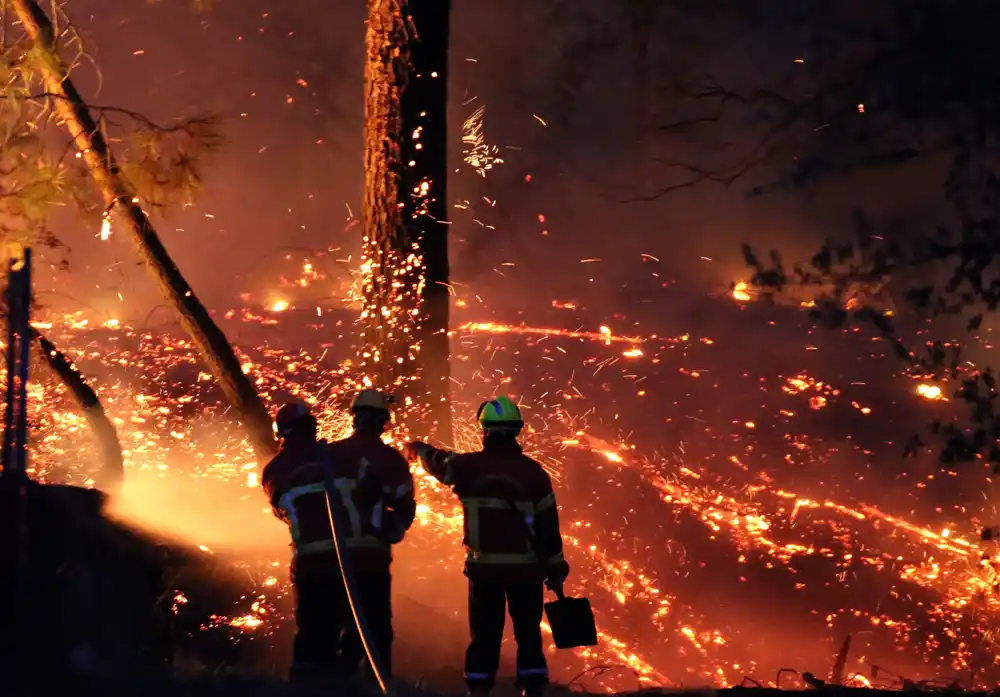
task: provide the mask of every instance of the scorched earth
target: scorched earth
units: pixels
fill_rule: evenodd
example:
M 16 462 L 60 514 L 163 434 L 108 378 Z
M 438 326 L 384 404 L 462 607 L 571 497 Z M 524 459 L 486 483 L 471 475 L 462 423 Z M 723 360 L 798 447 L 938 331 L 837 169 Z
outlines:
M 567 681 L 591 666 L 612 667 L 584 676 L 591 688 L 627 688 L 636 675 L 646 684 L 731 685 L 749 678 L 773 684 L 781 668 L 826 675 L 847 634 L 853 639 L 845 676 L 860 684 L 929 679 L 995 682 L 993 640 L 998 612 L 990 563 L 997 551 L 979 540 L 979 528 L 993 523 L 988 469 L 978 464 L 950 474 L 939 470 L 931 452 L 904 461 L 903 444 L 927 421 L 954 408 L 946 386 L 891 377 L 895 367 L 881 345 L 858 332 L 821 333 L 797 310 L 759 307 L 727 298 L 708 299 L 695 330 L 680 331 L 655 314 L 606 317 L 569 302 L 554 302 L 528 324 L 475 317 L 459 303 L 453 341 L 456 425 L 463 446 L 475 447 L 472 413 L 476 403 L 498 391 L 514 395 L 525 405 L 527 449 L 547 466 L 555 479 L 572 571 L 570 591 L 591 597 L 602 633 L 599 648 L 551 655 L 556 678 Z M 288 640 L 287 534 L 269 513 L 257 483 L 257 464 L 191 345 L 175 326 L 133 326 L 78 316 L 43 318 L 40 325 L 94 383 L 119 430 L 127 465 L 126 484 L 115 509 L 129 520 L 200 545 L 205 554 L 224 555 L 255 588 L 234 606 L 217 608 L 204 631 L 230 631 L 234 641 Z M 316 404 L 326 435 L 334 438 L 348 427 L 341 396 L 357 382 L 349 360 L 354 329 L 347 313 L 301 311 L 284 307 L 226 312 L 225 327 L 258 388 L 271 403 L 295 395 Z M 417 468 L 419 520 L 397 554 L 394 571 L 397 592 L 464 623 L 461 528 L 457 499 Z M 86 428 L 61 386 L 37 370 L 30 396 L 34 476 L 84 484 L 97 467 Z M 185 613 L 185 589 L 178 588 L 176 609 Z

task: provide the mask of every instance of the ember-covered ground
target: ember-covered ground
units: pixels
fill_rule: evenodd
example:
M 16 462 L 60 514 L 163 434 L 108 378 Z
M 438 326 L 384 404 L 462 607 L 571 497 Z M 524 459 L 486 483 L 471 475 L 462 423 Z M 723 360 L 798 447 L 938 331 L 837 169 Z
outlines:
M 315 695 L 359 696 L 378 694 L 367 688 L 341 685 L 321 685 L 307 687 L 278 682 L 247 679 L 216 678 L 191 681 L 148 681 L 140 683 L 107 683 L 81 684 L 77 681 L 72 685 L 74 694 L 112 697 L 132 695 L 140 692 L 151 697 L 227 697 L 231 695 L 253 697 L 311 697 Z M 622 693 L 621 697 L 685 695 L 708 697 L 722 697 L 728 695 L 736 697 L 793 697 L 806 694 L 817 695 L 815 691 L 789 691 L 764 688 L 737 688 L 715 690 L 679 691 L 650 690 L 631 693 Z M 897 694 L 893 691 L 864 688 L 839 688 L 837 694 L 846 697 L 874 697 Z M 413 689 L 406 689 L 395 692 L 401 697 L 429 696 L 435 694 Z M 978 692 L 958 693 L 972 695 L 985 695 L 993 693 Z M 504 697 L 497 690 L 497 697 Z
M 844 677 L 853 685 L 898 686 L 903 679 L 995 683 L 993 639 L 997 605 L 982 557 L 997 552 L 979 541 L 979 527 L 993 522 L 987 467 L 969 466 L 953 475 L 941 474 L 931 453 L 902 460 L 904 442 L 928 421 L 956 409 L 928 384 L 891 376 L 896 367 L 882 345 L 859 331 L 836 334 L 812 330 L 803 312 L 723 296 L 683 302 L 684 314 L 672 311 L 670 289 L 660 297 L 612 317 L 556 300 L 523 316 L 498 317 L 457 303 L 454 320 L 455 417 L 465 447 L 475 446 L 472 407 L 497 390 L 518 396 L 526 406 L 526 447 L 551 470 L 556 485 L 571 566 L 570 591 L 589 596 L 596 608 L 602 643 L 594 649 L 550 654 L 556 679 L 580 689 L 626 691 L 643 686 L 735 686 L 747 676 L 767 685 L 785 668 L 826 677 L 846 635 L 854 635 Z M 189 646 L 218 644 L 218 661 L 232 661 L 240 672 L 279 673 L 287 660 L 290 632 L 286 532 L 271 517 L 257 486 L 256 463 L 188 341 L 175 326 L 124 326 L 82 316 L 41 318 L 48 334 L 95 380 L 106 408 L 118 423 L 129 469 L 117 512 L 128 521 L 193 542 L 231 567 L 246 591 L 224 607 L 209 607 L 179 581 L 175 600 L 178 620 L 198 628 Z M 350 365 L 353 312 L 309 309 L 240 309 L 225 313 L 225 326 L 262 393 L 274 401 L 294 394 L 316 403 L 328 437 L 345 432 L 341 391 L 354 377 Z M 419 520 L 395 556 L 396 612 L 399 650 L 419 645 L 425 670 L 459 670 L 466 636 L 458 501 L 417 468 Z M 44 377 L 30 392 L 36 475 L 81 484 L 97 464 L 84 421 L 74 415 L 63 390 Z M 794 688 L 799 680 L 789 672 L 781 684 Z

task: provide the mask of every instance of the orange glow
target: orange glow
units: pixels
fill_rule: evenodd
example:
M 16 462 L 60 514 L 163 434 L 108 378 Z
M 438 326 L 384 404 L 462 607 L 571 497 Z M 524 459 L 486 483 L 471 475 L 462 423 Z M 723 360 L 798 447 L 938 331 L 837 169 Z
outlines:
M 566 369 L 567 377 L 581 366 L 597 379 L 588 383 L 577 374 L 536 404 L 530 399 L 525 448 L 547 468 L 561 496 L 567 473 L 590 469 L 604 485 L 581 500 L 563 499 L 565 547 L 574 571 L 574 591 L 592 598 L 602 634 L 598 647 L 560 654 L 559 669 L 574 675 L 588 665 L 628 665 L 647 684 L 678 684 L 684 676 L 658 648 L 673 641 L 683 648 L 684 664 L 707 685 L 737 684 L 758 656 L 741 647 L 739 622 L 722 622 L 686 607 L 676 585 L 706 557 L 691 559 L 687 567 L 656 566 L 658 557 L 672 553 L 670 565 L 712 544 L 741 568 L 769 568 L 795 575 L 795 592 L 837 593 L 844 575 L 863 569 L 901 592 L 892 608 L 844 604 L 843 609 L 816 606 L 832 631 L 841 632 L 844 619 L 857 618 L 873 631 L 888 632 L 897 645 L 922 656 L 935 650 L 918 639 L 917 615 L 943 622 L 964 642 L 978 641 L 1000 604 L 991 589 L 1000 559 L 962 515 L 925 519 L 903 507 L 878 507 L 865 502 L 866 487 L 782 486 L 781 472 L 804 470 L 811 459 L 820 460 L 819 443 L 793 427 L 798 416 L 836 404 L 871 414 L 871 408 L 850 397 L 850 383 L 836 386 L 802 371 L 760 382 L 777 404 L 751 403 L 751 411 L 730 421 L 716 453 L 681 442 L 655 453 L 628 442 L 628 435 L 613 431 L 620 401 L 648 389 L 642 405 L 657 409 L 677 398 L 646 378 L 661 360 L 683 385 L 724 380 L 714 366 L 681 353 L 690 350 L 716 351 L 722 342 L 689 333 L 671 339 L 616 335 L 608 323 L 596 331 L 483 323 L 462 324 L 463 351 L 485 366 L 498 343 L 526 361 L 529 349 L 558 361 L 574 361 L 572 339 L 583 362 Z M 287 533 L 260 498 L 258 464 L 239 427 L 227 421 L 190 419 L 191 405 L 218 404 L 211 378 L 203 373 L 176 394 L 133 380 L 102 381 L 100 395 L 120 432 L 128 474 L 113 513 L 128 521 L 191 542 L 216 559 L 244 558 L 256 589 L 235 607 L 218 609 L 213 622 L 243 632 L 270 633 L 272 624 L 288 621 L 272 604 L 286 595 Z M 368 381 L 349 364 L 322 365 L 320 351 L 259 348 L 239 353 L 240 362 L 263 396 L 294 394 L 312 403 L 325 438 L 338 438 L 351 430 L 340 397 Z M 92 331 L 110 336 L 108 351 L 90 356 L 85 374 L 105 364 L 140 376 L 159 375 L 197 360 L 189 340 L 162 334 L 151 340 L 124 322 L 91 321 L 81 314 L 42 320 L 60 346 L 72 351 L 93 344 Z M 427 562 L 416 574 L 441 573 L 461 581 L 461 512 L 454 495 L 413 462 L 418 502 L 415 527 L 407 539 Z M 45 478 L 49 464 L 65 459 L 66 445 L 86 438 L 86 423 L 69 407 L 61 389 L 41 379 L 30 386 L 29 408 L 37 436 L 30 442 L 37 476 Z M 684 537 L 701 530 L 704 540 L 632 536 L 627 544 L 615 539 L 617 520 L 633 521 L 640 516 L 652 535 L 673 534 L 673 525 L 652 529 L 662 521 L 687 520 Z M 481 434 L 465 415 L 475 406 L 456 407 L 457 449 L 476 449 Z M 507 388 L 519 395 L 524 385 L 498 371 L 468 393 Z M 184 505 L 185 516 L 177 516 L 178 502 L 190 500 L 192 477 L 201 489 L 216 481 L 209 505 Z M 292 322 L 295 315 L 275 318 L 240 310 L 231 315 L 243 323 Z M 627 487 L 636 487 L 656 509 L 629 510 Z M 612 366 L 618 365 L 627 390 L 612 392 Z M 831 575 L 819 579 L 800 570 L 828 563 Z M 908 588 L 919 589 L 922 607 L 903 600 Z M 191 611 L 180 591 L 173 601 L 178 613 Z M 763 466 L 754 451 L 767 448 L 772 467 Z M 386 439 L 397 444 L 409 434 L 394 430 Z M 767 441 L 776 418 L 780 429 L 778 442 Z M 664 421 L 663 432 L 673 438 L 676 422 Z M 964 660 L 958 651 L 948 661 Z
M 943 392 L 940 386 L 936 385 L 921 384 L 917 386 L 916 391 L 918 395 L 928 400 L 934 401 L 943 399 Z
M 748 290 L 749 286 L 746 282 L 740 281 L 735 284 L 732 293 L 734 299 L 741 302 L 750 301 L 752 297 Z
M 476 333 L 514 334 L 548 336 L 556 336 L 601 341 L 609 344 L 613 342 L 628 343 L 642 343 L 645 339 L 641 337 L 629 336 L 615 336 L 607 326 L 600 327 L 598 332 L 572 331 L 554 328 L 519 326 L 488 322 L 471 322 L 460 326 L 459 330 Z

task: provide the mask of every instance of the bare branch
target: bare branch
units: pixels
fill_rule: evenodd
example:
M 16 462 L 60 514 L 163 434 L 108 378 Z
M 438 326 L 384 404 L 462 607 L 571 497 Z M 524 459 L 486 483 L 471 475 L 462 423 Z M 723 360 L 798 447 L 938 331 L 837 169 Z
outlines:
M 694 176 L 681 182 L 665 185 L 648 194 L 619 200 L 619 203 L 635 203 L 655 201 L 679 190 L 688 189 L 703 183 L 713 183 L 721 185 L 727 189 L 757 166 L 770 159 L 772 152 L 768 151 L 753 158 L 746 160 L 743 164 L 731 169 L 719 171 L 707 171 L 694 166 L 688 163 L 680 162 L 665 163 L 666 168 L 681 169 L 693 174 Z
M 144 126 L 150 130 L 162 133 L 191 132 L 194 128 L 208 126 L 215 127 L 219 125 L 221 117 L 210 115 L 204 115 L 181 120 L 171 125 L 160 124 L 144 114 L 136 111 L 117 106 L 88 104 L 90 109 L 101 114 L 114 113 L 123 115 Z M 66 99 L 66 96 L 48 92 L 42 92 L 25 96 L 20 98 L 32 101 L 40 101 L 54 99 Z M 6 99 L 14 95 L 0 91 L 0 99 Z

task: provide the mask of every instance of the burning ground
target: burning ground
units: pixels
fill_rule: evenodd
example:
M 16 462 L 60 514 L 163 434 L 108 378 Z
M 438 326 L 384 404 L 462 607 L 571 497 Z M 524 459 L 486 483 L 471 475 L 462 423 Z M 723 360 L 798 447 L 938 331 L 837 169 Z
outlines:
M 705 299 L 686 328 L 652 310 L 671 300 L 665 297 L 624 314 L 604 315 L 564 300 L 524 318 L 483 317 L 457 302 L 453 344 L 458 424 L 466 447 L 476 444 L 468 415 L 483 396 L 501 390 L 522 398 L 529 425 L 525 445 L 554 474 L 572 570 L 571 590 L 592 598 L 603 634 L 599 648 L 551 656 L 557 678 L 566 682 L 588 667 L 611 666 L 604 674 L 579 679 L 590 688 L 624 689 L 635 686 L 634 673 L 650 684 L 732 685 L 748 676 L 767 684 L 783 667 L 825 676 L 846 634 L 854 636 L 846 673 L 857 683 L 960 677 L 995 682 L 992 638 L 997 608 L 992 576 L 980 559 L 997 551 L 979 541 L 979 528 L 993 522 L 987 468 L 973 465 L 953 476 L 939 472 L 931 456 L 902 460 L 904 442 L 927 420 L 950 414 L 947 387 L 889 377 L 894 367 L 881 344 L 859 333 L 817 334 L 800 312 L 727 298 Z M 190 343 L 171 327 L 94 326 L 77 316 L 45 319 L 49 334 L 95 382 L 120 431 L 129 471 L 116 513 L 132 522 L 196 543 L 231 566 L 247 590 L 232 605 L 204 610 L 190 588 L 177 587 L 177 617 L 189 615 L 204 637 L 279 655 L 290 634 L 285 532 L 266 510 L 251 450 L 232 423 Z M 351 316 L 281 308 L 281 312 L 241 309 L 226 314 L 226 327 L 262 394 L 275 402 L 294 394 L 316 404 L 329 437 L 346 430 L 342 393 L 351 388 Z M 394 570 L 398 593 L 461 625 L 465 616 L 458 501 L 418 469 L 419 521 L 398 552 Z M 35 475 L 82 484 L 96 466 L 84 420 L 74 415 L 61 388 L 41 379 L 31 389 Z M 398 609 L 399 646 L 438 643 L 442 661 L 461 664 L 461 634 L 417 621 Z

